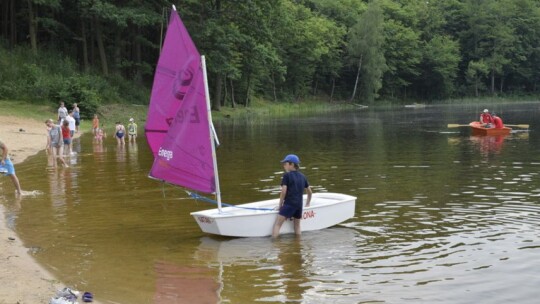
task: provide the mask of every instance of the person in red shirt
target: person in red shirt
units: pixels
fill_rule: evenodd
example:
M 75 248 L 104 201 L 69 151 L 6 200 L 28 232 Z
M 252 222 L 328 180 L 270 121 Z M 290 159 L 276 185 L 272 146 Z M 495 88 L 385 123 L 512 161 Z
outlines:
M 64 151 L 66 154 L 71 155 L 72 150 L 71 145 L 72 141 L 71 138 L 71 134 L 69 126 L 69 122 L 66 120 L 65 119 L 61 128 L 63 141 L 64 146 L 68 149 Z
M 481 113 L 480 117 L 480 121 L 483 125 L 484 123 L 484 127 L 491 127 L 491 124 L 493 124 L 493 119 L 488 110 L 489 109 L 484 109 L 483 113 Z
M 494 113 L 493 112 L 492 116 L 494 127 L 495 128 L 500 129 L 504 128 L 504 125 L 502 119 L 499 117 Z

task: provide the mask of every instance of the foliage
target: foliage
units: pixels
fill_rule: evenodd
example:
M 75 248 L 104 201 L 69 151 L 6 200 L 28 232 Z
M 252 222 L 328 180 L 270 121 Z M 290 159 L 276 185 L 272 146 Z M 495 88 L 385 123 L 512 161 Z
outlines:
M 378 95 L 378 92 L 382 86 L 382 78 L 383 74 L 386 69 L 386 65 L 382 47 L 384 42 L 383 23 L 384 21 L 381 9 L 377 1 L 372 1 L 365 12 L 361 16 L 358 23 L 353 26 L 349 34 L 349 55 L 354 63 L 358 62 L 358 73 L 362 72 L 361 84 L 362 92 L 361 97 L 371 104 Z M 353 93 L 352 99 L 356 98 Z
M 64 101 L 69 109 L 73 103 L 78 103 L 83 118 L 91 118 L 104 100 L 124 103 L 136 101 L 148 100 L 148 90 L 137 88 L 134 84 L 123 79 L 112 77 L 108 80 L 94 74 L 78 72 L 77 64 L 68 58 L 60 56 L 54 52 L 47 52 L 46 56 L 35 58 L 28 49 L 18 48 L 8 51 L 4 48 L 0 48 L 0 70 L 6 72 L 0 73 L 0 99 L 25 100 L 34 103 L 48 102 L 51 106 L 56 107 L 60 101 Z
M 466 96 L 523 95 L 538 94 L 540 90 L 540 28 L 540 2 L 536 0 L 441 0 L 419 1 L 391 0 L 272 0 L 186 0 L 175 2 L 183 21 L 198 48 L 207 58 L 209 80 L 215 109 L 221 106 L 249 105 L 259 97 L 279 102 L 301 101 L 314 95 L 348 97 L 358 88 L 358 100 L 403 100 L 412 98 L 429 100 Z M 91 108 L 101 103 L 122 102 L 145 104 L 171 8 L 169 1 L 161 0 L 30 0 L 26 1 L 4 1 L 0 9 L 2 20 L 0 34 L 0 98 L 14 98 L 18 100 L 47 100 L 54 104 L 59 99 L 82 99 Z

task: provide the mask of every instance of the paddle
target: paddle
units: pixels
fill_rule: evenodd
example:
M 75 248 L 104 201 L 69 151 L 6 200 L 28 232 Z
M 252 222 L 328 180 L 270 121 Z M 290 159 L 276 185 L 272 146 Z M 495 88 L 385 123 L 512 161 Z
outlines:
M 529 124 L 516 124 L 518 125 L 510 124 L 505 124 L 505 126 L 511 127 L 524 128 L 528 129 L 529 128 Z M 464 127 L 468 127 L 470 125 L 468 124 L 448 124 L 448 128 Z
M 505 124 L 505 126 L 512 127 L 523 128 L 527 128 L 527 129 L 529 128 L 529 124 L 516 124 L 518 125 L 510 124 Z

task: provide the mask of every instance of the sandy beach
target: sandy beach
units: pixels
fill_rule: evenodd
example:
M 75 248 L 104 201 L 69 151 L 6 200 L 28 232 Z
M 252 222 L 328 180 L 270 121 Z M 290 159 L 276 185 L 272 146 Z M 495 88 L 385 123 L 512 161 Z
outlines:
M 49 303 L 50 299 L 55 295 L 57 290 L 61 289 L 65 286 L 51 275 L 48 271 L 38 264 L 30 254 L 24 244 L 19 238 L 16 232 L 10 229 L 6 221 L 4 205 L 5 201 L 0 204 L 0 304 L 26 304 Z M 46 127 L 43 121 L 5 116 L 0 116 L 3 125 L 0 129 L 0 140 L 4 142 L 8 148 L 10 157 L 15 165 L 17 171 L 17 164 L 21 163 L 28 157 L 46 148 Z M 10 179 L 2 176 L 1 182 L 4 191 L 13 193 L 4 193 L 4 199 L 13 199 L 15 190 Z M 19 180 L 24 194 L 25 186 L 25 180 Z

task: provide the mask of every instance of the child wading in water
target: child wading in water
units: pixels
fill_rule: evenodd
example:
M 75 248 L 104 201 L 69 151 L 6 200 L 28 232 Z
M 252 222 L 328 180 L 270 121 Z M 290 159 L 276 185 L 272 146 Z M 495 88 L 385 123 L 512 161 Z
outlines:
M 310 206 L 312 191 L 305 176 L 299 172 L 299 157 L 293 154 L 288 154 L 281 162 L 286 173 L 282 177 L 280 198 L 279 201 L 279 213 L 277 217 L 273 228 L 272 237 L 276 238 L 279 234 L 280 229 L 282 225 L 287 218 L 294 218 L 294 231 L 297 236 L 301 234 L 300 222 L 303 210 L 303 194 L 305 189 L 307 193 L 306 207 Z

